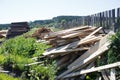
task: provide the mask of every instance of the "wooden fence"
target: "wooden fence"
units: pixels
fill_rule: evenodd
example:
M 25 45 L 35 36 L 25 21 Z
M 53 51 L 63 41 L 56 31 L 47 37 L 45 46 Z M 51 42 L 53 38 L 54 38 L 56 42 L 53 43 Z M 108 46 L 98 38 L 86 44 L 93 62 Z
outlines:
M 92 26 L 103 27 L 103 29 L 112 30 L 117 31 L 119 26 L 120 26 L 120 8 L 115 9 L 109 10 L 102 12 L 91 15 L 86 16 L 82 18 L 82 24 L 80 25 L 87 25 Z

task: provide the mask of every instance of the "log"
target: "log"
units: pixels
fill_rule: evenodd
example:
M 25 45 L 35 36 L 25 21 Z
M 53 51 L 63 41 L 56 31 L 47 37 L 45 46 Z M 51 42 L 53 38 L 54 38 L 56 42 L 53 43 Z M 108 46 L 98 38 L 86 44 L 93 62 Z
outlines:
M 63 77 L 64 78 L 72 77 L 80 75 L 89 73 L 97 71 L 99 71 L 107 69 L 116 67 L 120 66 L 120 62 L 116 62 L 116 63 L 109 64 L 102 66 L 89 69 L 83 70 L 82 70 L 78 72 L 71 73 Z M 115 80 L 113 78 L 110 80 Z

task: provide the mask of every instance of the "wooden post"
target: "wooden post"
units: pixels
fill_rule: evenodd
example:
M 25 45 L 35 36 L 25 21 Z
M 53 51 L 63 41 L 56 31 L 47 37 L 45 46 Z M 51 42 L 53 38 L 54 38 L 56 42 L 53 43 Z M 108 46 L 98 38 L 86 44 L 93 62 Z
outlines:
M 94 20 L 94 26 L 97 26 L 97 14 L 94 15 L 95 20 L 94 18 L 95 22 Z
M 100 27 L 100 13 L 98 13 L 98 27 Z
M 100 26 L 102 26 L 102 13 L 100 13 Z
M 100 26 L 99 25 L 98 20 L 99 18 L 97 17 L 99 17 L 97 13 L 96 16 L 96 27 Z
M 102 14 L 102 27 L 105 28 L 105 16 L 103 11 Z
M 109 10 L 109 29 L 111 29 L 112 24 L 111 17 L 112 19 L 111 14 L 111 10 Z
M 106 27 L 108 30 L 108 11 L 104 12 L 106 13 Z
M 113 31 L 116 31 L 115 20 L 115 9 L 112 9 L 112 23 Z
M 120 8 L 118 8 L 117 11 L 117 30 L 119 28 L 120 22 Z

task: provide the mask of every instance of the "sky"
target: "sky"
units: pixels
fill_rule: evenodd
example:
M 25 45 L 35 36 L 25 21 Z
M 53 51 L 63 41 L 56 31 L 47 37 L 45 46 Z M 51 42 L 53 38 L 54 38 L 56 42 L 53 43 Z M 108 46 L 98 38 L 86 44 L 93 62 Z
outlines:
M 2 24 L 14 22 L 29 21 L 27 22 L 31 21 L 38 20 L 53 19 L 51 18 L 62 15 L 75 16 L 85 16 L 96 13 L 101 12 L 103 11 L 112 9 L 120 7 L 120 0 L 0 0 L 0 24 Z

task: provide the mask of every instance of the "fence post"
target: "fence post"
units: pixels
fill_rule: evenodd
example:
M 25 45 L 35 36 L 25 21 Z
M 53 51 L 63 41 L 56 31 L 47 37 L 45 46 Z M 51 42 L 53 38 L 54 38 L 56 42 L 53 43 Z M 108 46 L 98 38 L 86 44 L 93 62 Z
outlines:
M 100 12 L 100 25 L 102 28 L 102 14 Z
M 112 23 L 113 31 L 116 31 L 116 27 L 115 18 L 115 9 L 112 9 Z
M 118 8 L 117 11 L 117 29 L 119 29 L 120 25 L 120 8 Z

